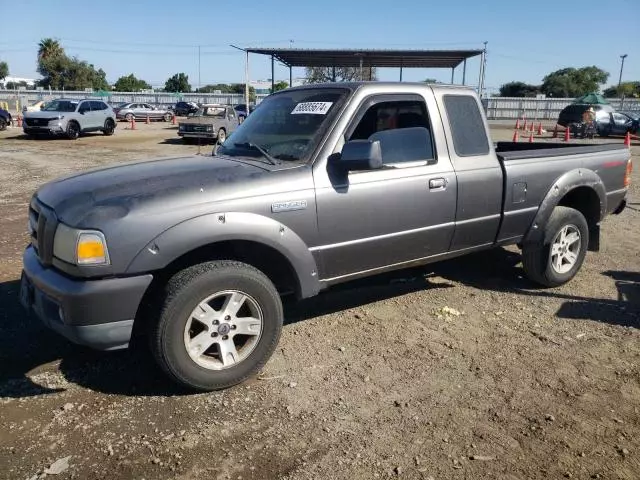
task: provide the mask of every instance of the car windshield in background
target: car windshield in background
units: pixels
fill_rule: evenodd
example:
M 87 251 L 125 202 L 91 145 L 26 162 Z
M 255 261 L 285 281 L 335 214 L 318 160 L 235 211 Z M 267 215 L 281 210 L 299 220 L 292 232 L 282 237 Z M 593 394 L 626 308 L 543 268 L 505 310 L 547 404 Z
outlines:
M 45 106 L 42 110 L 45 111 L 68 112 L 74 112 L 78 105 L 78 101 L 56 100 Z
M 220 118 L 224 118 L 226 109 L 223 107 L 202 107 L 193 115 L 197 116 L 216 117 Z
M 347 96 L 348 89 L 332 88 L 326 89 L 314 88 L 288 91 L 272 95 L 261 102 L 260 107 L 242 123 L 217 151 L 222 155 L 263 158 L 284 161 L 307 161 L 327 127 Z

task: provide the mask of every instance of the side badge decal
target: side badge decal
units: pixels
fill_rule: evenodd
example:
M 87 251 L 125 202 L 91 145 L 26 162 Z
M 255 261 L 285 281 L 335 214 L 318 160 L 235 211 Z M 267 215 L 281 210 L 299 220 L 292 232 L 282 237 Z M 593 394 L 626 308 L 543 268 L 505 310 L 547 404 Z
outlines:
M 285 212 L 289 211 L 302 210 L 307 208 L 307 200 L 293 200 L 295 201 L 278 202 L 271 204 L 271 211 L 274 213 L 278 213 Z

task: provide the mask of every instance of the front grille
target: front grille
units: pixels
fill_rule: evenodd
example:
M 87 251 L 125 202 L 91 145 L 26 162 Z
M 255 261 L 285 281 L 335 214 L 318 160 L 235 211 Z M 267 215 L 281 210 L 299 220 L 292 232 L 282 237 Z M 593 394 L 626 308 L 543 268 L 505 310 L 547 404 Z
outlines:
M 208 126 L 206 125 L 187 125 L 189 124 L 185 125 L 185 131 L 190 132 L 207 132 L 208 130 Z
M 31 241 L 38 257 L 43 265 L 50 266 L 53 258 L 53 246 L 55 233 L 58 222 L 54 211 L 45 206 L 35 198 L 30 202 L 29 213 L 29 222 Z
M 53 119 L 31 118 L 25 118 L 25 122 L 27 126 L 34 127 L 38 127 L 47 126 L 50 120 L 52 120 Z

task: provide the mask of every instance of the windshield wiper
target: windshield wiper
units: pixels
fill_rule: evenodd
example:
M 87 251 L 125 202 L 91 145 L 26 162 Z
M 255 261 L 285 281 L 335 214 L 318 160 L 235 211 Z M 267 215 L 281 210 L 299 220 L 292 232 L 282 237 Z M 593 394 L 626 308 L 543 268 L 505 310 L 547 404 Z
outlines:
M 249 142 L 241 142 L 237 143 L 234 143 L 234 146 L 244 148 L 253 148 L 257 150 L 268 160 L 270 164 L 274 165 L 278 165 L 281 163 L 275 158 L 269 154 L 267 150 L 260 146 Z

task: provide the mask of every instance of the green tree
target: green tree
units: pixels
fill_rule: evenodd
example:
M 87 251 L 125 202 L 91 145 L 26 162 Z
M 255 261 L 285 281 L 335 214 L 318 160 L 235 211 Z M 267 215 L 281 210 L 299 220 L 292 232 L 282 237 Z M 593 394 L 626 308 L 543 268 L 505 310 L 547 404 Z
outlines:
M 115 82 L 114 87 L 114 91 L 125 92 L 136 92 L 142 90 L 147 90 L 152 88 L 150 84 L 145 81 L 141 79 L 136 78 L 133 73 L 126 76 L 122 76 Z
M 185 73 L 177 73 L 171 77 L 166 81 L 164 90 L 168 92 L 191 93 L 191 85 L 189 84 L 188 77 Z
M 246 87 L 244 83 L 239 83 L 235 84 L 229 84 L 229 93 L 241 94 L 244 95 Z M 250 103 L 254 103 L 256 100 L 256 92 L 254 86 L 249 86 L 249 99 Z
M 541 92 L 552 97 L 578 97 L 593 92 L 599 91 L 600 86 L 607 82 L 609 73 L 595 66 L 578 68 L 566 68 L 552 72 L 543 78 L 543 83 L 540 88 Z
M 370 80 L 372 81 L 377 80 L 377 70 L 374 66 L 371 70 L 367 67 L 363 67 L 362 72 L 362 80 L 360 77 L 360 67 L 335 67 L 335 77 L 337 82 L 350 81 Z M 324 83 L 333 82 L 333 67 L 307 67 L 305 70 L 307 84 Z M 371 77 L 369 75 L 371 71 Z
M 22 81 L 16 82 L 11 81 L 6 83 L 5 88 L 11 90 L 17 89 L 20 87 L 28 87 L 29 85 L 26 81 Z
M 65 54 L 63 49 L 58 40 L 50 38 L 45 38 L 40 41 L 38 45 L 38 62 L 45 61 L 58 56 L 64 56 Z
M 0 81 L 4 80 L 8 75 L 9 77 L 9 70 L 8 65 L 6 62 L 2 61 L 1 63 L 0 61 Z
M 499 90 L 501 97 L 535 97 L 535 95 L 539 93 L 541 87 L 518 81 L 514 81 L 502 85 Z
M 97 90 L 110 90 L 109 84 L 106 80 L 106 73 L 101 69 L 97 69 L 91 64 L 76 57 L 70 58 L 66 54 L 58 41 L 50 38 L 45 38 L 39 43 L 38 56 L 38 71 L 43 77 L 39 82 L 40 86 L 56 89 L 79 90 L 90 88 Z
M 619 87 L 617 86 L 612 86 L 604 90 L 603 95 L 608 98 L 617 97 L 640 97 L 640 81 L 632 81 L 630 82 L 622 82 Z
M 198 89 L 198 92 L 205 93 L 212 93 L 216 91 L 219 91 L 223 93 L 231 93 L 230 90 L 230 86 L 227 84 L 210 84 L 202 87 Z
M 436 80 L 437 79 L 431 78 L 427 78 L 423 80 L 423 83 L 434 84 L 441 83 Z
M 289 88 L 289 86 L 288 82 L 284 81 L 280 81 L 276 83 L 275 83 L 273 88 L 273 92 L 272 93 L 276 92 Z

